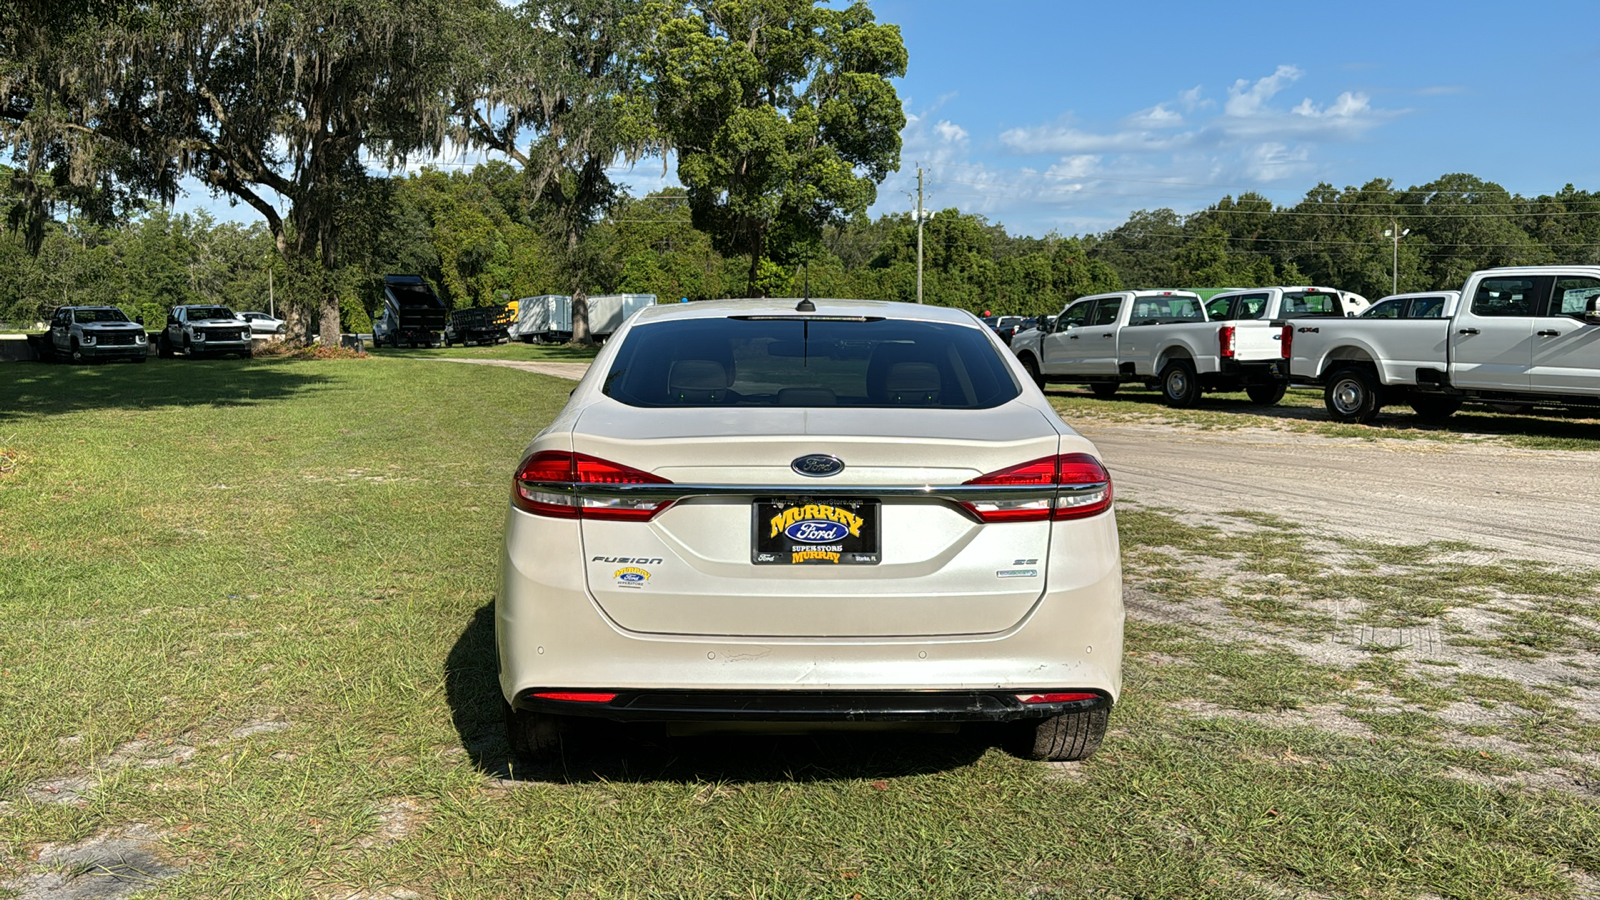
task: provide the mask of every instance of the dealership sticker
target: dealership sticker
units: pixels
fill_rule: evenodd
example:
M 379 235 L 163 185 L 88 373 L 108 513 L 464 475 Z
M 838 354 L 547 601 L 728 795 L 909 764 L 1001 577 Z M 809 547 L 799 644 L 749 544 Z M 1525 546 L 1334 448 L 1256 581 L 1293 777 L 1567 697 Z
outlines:
M 612 575 L 618 587 L 638 589 L 644 587 L 651 577 L 651 573 L 644 569 L 630 566 L 616 570 Z

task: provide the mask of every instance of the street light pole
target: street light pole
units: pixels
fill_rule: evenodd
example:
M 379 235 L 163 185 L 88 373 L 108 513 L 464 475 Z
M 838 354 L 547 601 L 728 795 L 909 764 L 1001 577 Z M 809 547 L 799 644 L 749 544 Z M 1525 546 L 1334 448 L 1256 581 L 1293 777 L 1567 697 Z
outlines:
M 923 301 L 923 172 L 919 165 L 918 170 L 917 211 L 917 268 L 916 301 L 920 305 Z
M 1400 230 L 1396 220 L 1391 219 L 1391 228 L 1384 231 L 1384 236 L 1392 238 L 1393 249 L 1392 264 L 1392 287 L 1391 294 L 1398 294 L 1398 245 L 1400 238 L 1409 234 L 1410 229 Z

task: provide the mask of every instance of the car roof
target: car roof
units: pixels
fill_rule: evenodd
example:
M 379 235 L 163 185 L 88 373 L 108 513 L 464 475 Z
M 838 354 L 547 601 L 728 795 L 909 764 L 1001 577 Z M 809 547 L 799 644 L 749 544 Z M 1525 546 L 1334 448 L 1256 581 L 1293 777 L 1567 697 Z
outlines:
M 121 311 L 119 307 L 108 305 L 76 305 L 74 306 L 68 306 L 60 307 L 60 309 L 73 310 L 114 310 Z
M 639 324 L 662 320 L 725 318 L 737 315 L 764 315 L 806 317 L 833 316 L 867 316 L 955 323 L 970 325 L 980 324 L 980 320 L 971 313 L 962 309 L 922 304 L 882 301 L 828 298 L 810 298 L 814 311 L 798 312 L 795 307 L 802 302 L 801 298 L 763 298 L 759 299 L 723 299 L 657 305 L 646 307 L 638 313 L 635 322 Z

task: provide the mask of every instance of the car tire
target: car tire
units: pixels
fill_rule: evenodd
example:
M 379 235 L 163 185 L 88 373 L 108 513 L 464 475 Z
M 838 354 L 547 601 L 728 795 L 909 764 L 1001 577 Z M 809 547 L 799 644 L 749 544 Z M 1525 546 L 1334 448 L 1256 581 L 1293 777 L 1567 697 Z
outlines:
M 174 357 L 174 353 L 170 343 L 166 336 L 162 335 L 157 340 L 157 349 L 159 358 L 170 359 Z
M 1452 416 L 1462 405 L 1461 398 L 1450 396 L 1437 396 L 1417 395 L 1410 398 L 1410 404 L 1419 419 L 1425 422 L 1443 422 Z
M 1286 385 L 1280 383 L 1250 385 L 1246 387 L 1246 393 L 1252 403 L 1269 406 L 1276 405 L 1284 396 L 1286 392 Z
M 242 360 L 249 360 L 253 358 L 253 348 L 238 352 L 238 357 Z
M 1201 396 L 1201 388 L 1193 362 L 1187 359 L 1173 359 L 1163 368 L 1160 379 L 1163 401 L 1171 408 L 1186 408 L 1194 406 Z
M 1382 406 L 1380 395 L 1380 387 L 1373 373 L 1363 367 L 1347 366 L 1336 371 L 1329 377 L 1324 394 L 1325 406 L 1331 418 L 1337 422 L 1366 424 L 1375 419 Z
M 1103 400 L 1108 400 L 1113 398 L 1119 390 L 1120 384 L 1113 382 L 1096 382 L 1089 385 L 1090 389 L 1094 397 Z
M 515 761 L 525 764 L 535 764 L 548 761 L 559 756 L 563 745 L 563 737 L 567 730 L 564 721 L 559 717 L 543 713 L 514 710 L 509 703 L 502 700 L 502 706 L 505 719 L 507 741 Z
M 79 339 L 73 338 L 70 345 L 69 356 L 72 363 L 77 364 L 83 364 L 86 360 L 78 340 Z
M 142 355 L 133 357 L 131 361 L 136 364 L 142 364 L 146 362 L 149 356 L 146 355 Z
M 1086 759 L 1096 751 L 1102 742 L 1108 726 L 1109 712 L 1105 706 L 1093 709 L 1064 713 L 1043 720 L 1015 723 L 1009 748 L 1016 755 L 1030 759 L 1049 761 L 1073 761 Z
M 1033 382 L 1041 391 L 1045 389 L 1047 383 L 1043 376 L 1038 363 L 1031 354 L 1026 354 L 1020 359 L 1030 378 Z

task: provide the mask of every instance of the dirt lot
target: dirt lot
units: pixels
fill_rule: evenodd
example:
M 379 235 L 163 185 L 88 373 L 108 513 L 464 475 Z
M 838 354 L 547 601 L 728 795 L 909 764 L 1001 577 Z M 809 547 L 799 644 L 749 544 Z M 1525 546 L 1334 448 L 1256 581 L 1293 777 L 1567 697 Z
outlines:
M 1526 558 L 1571 565 L 1600 566 L 1600 459 L 1590 452 L 1519 449 L 1496 444 L 1338 438 L 1260 429 L 1201 431 L 1162 425 L 1113 425 L 1074 420 L 1074 424 L 1100 448 L 1111 470 L 1120 496 L 1149 507 L 1201 513 L 1246 509 L 1273 514 L 1325 533 L 1392 542 L 1460 541 Z

